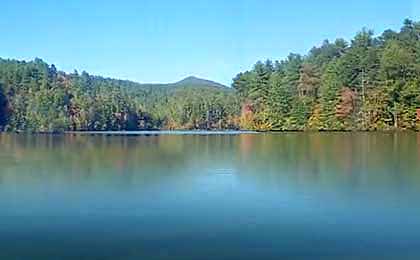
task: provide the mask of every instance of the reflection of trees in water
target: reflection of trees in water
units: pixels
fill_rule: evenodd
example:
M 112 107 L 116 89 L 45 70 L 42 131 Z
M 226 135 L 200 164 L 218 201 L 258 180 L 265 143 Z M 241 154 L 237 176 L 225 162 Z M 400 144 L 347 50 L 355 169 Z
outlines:
M 115 187 L 120 183 L 123 187 L 132 186 L 150 185 L 174 178 L 179 178 L 196 173 L 217 164 L 225 164 L 231 160 L 234 141 L 227 136 L 136 136 L 112 136 L 48 135 L 21 135 L 5 134 L 0 137 L 0 154 L 6 153 L 18 159 L 18 165 L 2 171 L 1 175 L 12 181 L 25 181 L 29 182 L 34 179 L 50 182 L 58 181 L 69 183 L 112 183 Z
M 417 133 L 416 137 L 417 141 L 417 159 L 420 163 L 420 133 Z
M 420 164 L 417 158 L 420 152 L 419 146 L 415 144 L 418 135 L 409 133 L 282 133 L 253 136 L 245 136 L 240 139 L 241 158 L 239 165 L 242 175 L 252 178 L 251 182 L 258 182 L 264 185 L 288 186 L 293 185 L 301 188 L 307 185 L 316 188 L 334 188 L 339 187 L 344 190 L 391 187 L 396 189 L 410 185 L 418 185 L 420 181 L 418 170 Z
M 405 187 L 409 185 L 417 186 L 420 181 L 418 170 L 420 162 L 420 134 L 399 133 L 282 133 L 280 134 L 260 134 L 196 136 L 181 135 L 149 136 L 126 136 L 34 135 L 24 135 L 4 134 L 0 135 L 0 159 L 2 164 L 0 174 L 4 186 L 9 182 L 23 182 L 72 183 L 76 185 L 85 183 L 104 184 L 122 188 L 144 186 L 181 179 L 188 182 L 198 175 L 207 174 L 216 174 L 228 170 L 241 180 L 267 187 L 275 185 L 279 187 L 289 186 L 299 188 L 311 186 L 322 189 L 341 187 L 348 190 L 382 187 Z
M 152 182 L 160 178 L 162 173 L 172 173 L 185 164 L 186 160 L 176 143 L 169 140 L 162 140 L 157 137 L 138 138 L 134 137 L 79 136 L 43 135 L 34 136 L 18 135 L 2 135 L 0 142 L 1 146 L 0 150 L 2 154 L 7 152 L 19 161 L 18 165 L 1 172 L 3 176 L 7 175 L 11 179 L 24 179 L 28 181 L 33 178 L 42 179 L 47 182 L 51 182 L 55 179 L 68 182 L 114 182 L 123 184 Z M 155 170 L 157 165 L 167 171 Z M 7 146 L 7 150 L 2 149 Z

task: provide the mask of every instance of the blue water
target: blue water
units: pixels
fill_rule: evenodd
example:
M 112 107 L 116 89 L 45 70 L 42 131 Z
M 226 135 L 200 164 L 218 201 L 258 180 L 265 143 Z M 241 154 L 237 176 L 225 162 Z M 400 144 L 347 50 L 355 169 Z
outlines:
M 196 134 L 159 132 L 159 134 L 133 135 L 74 134 L 64 135 L 0 135 L 0 259 L 420 259 L 420 135 L 412 133 L 296 133 L 270 134 L 238 133 L 228 135 L 203 132 Z

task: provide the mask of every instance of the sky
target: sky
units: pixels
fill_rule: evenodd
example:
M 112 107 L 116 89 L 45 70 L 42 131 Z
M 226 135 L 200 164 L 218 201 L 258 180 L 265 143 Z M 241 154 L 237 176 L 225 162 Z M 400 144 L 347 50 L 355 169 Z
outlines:
M 388 28 L 399 30 L 405 17 L 420 21 L 420 0 L 351 0 L 344 1 L 326 0 L 322 1 L 304 0 L 283 1 L 277 0 L 176 0 L 73 0 L 69 1 L 37 0 L 1 0 L 0 15 L 0 57 L 29 60 L 38 57 L 66 72 L 72 72 L 75 68 L 80 72 L 84 70 L 92 74 L 147 83 L 159 83 L 174 82 L 191 75 L 216 81 L 229 85 L 237 73 L 251 68 L 256 61 L 269 58 L 275 60 L 284 59 L 290 52 L 305 54 L 314 46 L 320 44 L 325 39 L 333 40 L 339 37 L 349 40 L 364 27 L 372 29 L 378 34 Z

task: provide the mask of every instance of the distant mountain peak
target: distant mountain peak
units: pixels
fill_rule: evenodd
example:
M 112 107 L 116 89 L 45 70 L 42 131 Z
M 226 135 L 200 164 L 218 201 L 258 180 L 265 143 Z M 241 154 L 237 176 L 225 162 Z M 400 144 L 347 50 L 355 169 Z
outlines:
M 180 81 L 198 80 L 205 80 L 195 76 L 189 76 L 187 77 Z
M 223 88 L 227 88 L 225 85 L 212 81 L 204 79 L 194 76 L 189 76 L 173 84 L 178 86 L 181 85 L 185 85 L 199 87 L 201 86 L 206 87 L 212 87 Z

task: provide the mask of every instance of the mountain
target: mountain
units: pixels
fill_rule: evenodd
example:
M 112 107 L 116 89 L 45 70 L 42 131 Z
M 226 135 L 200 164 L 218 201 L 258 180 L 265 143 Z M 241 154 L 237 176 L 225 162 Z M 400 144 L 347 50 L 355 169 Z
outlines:
M 173 83 L 147 83 L 133 84 L 136 86 L 142 88 L 154 90 L 161 89 L 171 90 L 188 88 L 189 89 L 193 89 L 197 88 L 201 89 L 206 88 L 204 89 L 209 89 L 228 90 L 226 91 L 232 90 L 231 88 L 219 83 L 212 81 L 192 76 L 189 76 L 177 82 Z
M 210 80 L 202 79 L 197 77 L 191 76 L 185 78 L 177 82 L 173 83 L 140 83 L 128 80 L 121 80 L 112 78 L 97 76 L 89 76 L 97 82 L 105 82 L 110 85 L 118 86 L 122 87 L 131 91 L 141 90 L 145 90 L 149 92 L 169 92 L 181 90 L 210 90 L 226 92 L 232 92 L 235 90 L 232 88 L 224 85 Z
M 187 86 L 200 87 L 227 88 L 227 86 L 221 84 L 216 82 L 204 79 L 199 78 L 192 76 L 190 76 L 178 82 L 172 84 L 168 84 L 171 86 L 180 87 L 180 86 L 184 87 Z

